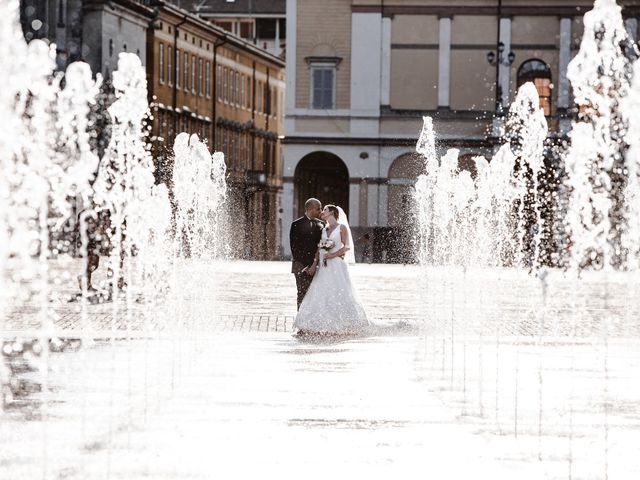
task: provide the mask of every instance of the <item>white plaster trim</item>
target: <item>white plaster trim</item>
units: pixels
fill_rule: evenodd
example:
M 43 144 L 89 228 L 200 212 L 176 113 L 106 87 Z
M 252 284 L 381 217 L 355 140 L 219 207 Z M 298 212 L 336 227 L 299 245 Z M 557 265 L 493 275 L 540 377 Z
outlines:
M 284 182 L 282 193 L 282 223 L 281 242 L 285 255 L 289 256 L 291 253 L 291 249 L 289 241 L 289 234 L 290 226 L 293 221 L 294 195 L 294 182 Z
M 377 184 L 367 184 L 368 192 L 367 197 L 368 201 L 367 222 L 368 226 L 378 226 L 378 213 L 379 199 L 378 194 L 379 192 Z
M 382 19 L 381 62 L 380 105 L 390 105 L 390 81 L 391 59 L 391 19 L 387 17 Z
M 382 184 L 378 186 L 378 203 L 377 207 L 378 213 L 377 226 L 387 226 L 388 222 L 388 185 Z
M 346 109 L 320 110 L 321 109 L 292 109 L 287 112 L 287 116 L 294 117 L 324 117 L 322 118 L 331 117 L 346 117 L 350 116 L 351 112 L 350 110 Z
M 287 39 L 286 58 L 285 62 L 286 66 L 286 84 L 285 93 L 286 97 L 285 110 L 285 117 L 291 112 L 295 111 L 296 85 L 296 65 L 297 43 L 297 0 L 286 0 L 286 25 Z M 285 123 L 285 133 L 293 133 L 295 129 L 295 124 L 286 118 Z
M 360 214 L 359 216 L 360 198 L 360 184 L 350 184 L 349 189 L 349 224 L 352 226 L 359 226 Z
M 560 18 L 559 57 L 559 68 L 558 91 L 557 106 L 560 108 L 569 108 L 569 82 L 567 76 L 567 71 L 569 63 L 571 59 L 571 30 L 572 18 Z
M 413 186 L 415 185 L 417 180 L 413 179 L 405 178 L 389 178 L 388 181 L 388 185 L 401 186 Z
M 450 69 L 451 47 L 451 18 L 447 17 L 442 17 L 439 21 L 439 51 L 438 74 L 438 106 L 447 108 L 450 104 Z
M 511 66 L 500 65 L 499 72 L 499 81 L 502 88 L 502 100 L 503 106 L 509 105 L 510 91 L 509 87 L 510 85 L 510 72 Z M 500 18 L 501 25 L 500 40 L 505 45 L 504 52 L 505 57 L 511 50 L 511 25 L 512 23 L 510 18 Z
M 350 103 L 351 110 L 360 114 L 369 115 L 374 114 L 379 116 L 379 110 L 381 71 L 381 56 L 371 54 L 371 46 L 381 46 L 382 36 L 382 13 L 353 13 L 351 17 L 351 58 Z

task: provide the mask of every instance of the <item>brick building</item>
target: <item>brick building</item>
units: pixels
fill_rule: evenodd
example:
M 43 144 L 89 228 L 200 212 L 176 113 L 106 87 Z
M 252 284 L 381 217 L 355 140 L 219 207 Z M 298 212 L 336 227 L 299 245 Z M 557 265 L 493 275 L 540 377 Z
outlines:
M 209 144 L 210 150 L 224 151 L 228 170 L 229 205 L 234 221 L 230 242 L 235 256 L 256 259 L 274 259 L 280 254 L 277 241 L 282 227 L 280 209 L 282 160 L 280 138 L 283 132 L 284 64 L 282 60 L 229 32 L 169 3 L 162 2 L 154 26 L 147 34 L 147 64 L 149 93 L 154 113 L 152 132 L 153 149 L 159 165 L 158 175 L 168 180 L 171 169 L 169 150 L 176 135 L 184 131 L 197 134 Z

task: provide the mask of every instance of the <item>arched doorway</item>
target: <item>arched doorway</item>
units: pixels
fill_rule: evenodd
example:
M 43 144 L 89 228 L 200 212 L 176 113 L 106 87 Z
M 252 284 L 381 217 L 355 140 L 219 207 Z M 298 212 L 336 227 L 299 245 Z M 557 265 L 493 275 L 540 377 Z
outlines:
M 346 165 L 339 157 L 331 153 L 320 151 L 306 155 L 297 165 L 294 176 L 294 219 L 304 214 L 304 202 L 311 197 L 318 198 L 323 204 L 335 204 L 342 207 L 345 212 L 349 215 L 349 175 Z

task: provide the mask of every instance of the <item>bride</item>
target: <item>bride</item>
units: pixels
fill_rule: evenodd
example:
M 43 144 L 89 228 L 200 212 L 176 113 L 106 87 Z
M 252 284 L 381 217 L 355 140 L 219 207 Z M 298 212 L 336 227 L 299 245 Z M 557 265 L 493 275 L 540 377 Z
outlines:
M 352 248 L 353 243 L 346 216 L 340 207 L 325 205 L 320 217 L 326 222 L 312 267 L 316 272 L 310 287 L 301 304 L 294 326 L 299 335 L 310 334 L 352 334 L 360 332 L 370 325 L 365 312 L 357 297 L 349 272 L 347 262 L 354 263 L 355 259 Z

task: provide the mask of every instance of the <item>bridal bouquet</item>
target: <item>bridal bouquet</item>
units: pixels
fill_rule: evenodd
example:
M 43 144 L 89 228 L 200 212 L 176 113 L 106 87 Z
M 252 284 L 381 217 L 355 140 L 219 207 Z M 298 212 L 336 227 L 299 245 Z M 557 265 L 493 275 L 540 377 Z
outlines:
M 335 247 L 335 242 L 329 239 L 326 239 L 321 241 L 318 245 L 319 248 L 328 252 L 330 250 Z M 326 268 L 327 264 L 327 263 L 326 259 L 323 259 L 323 264 Z

